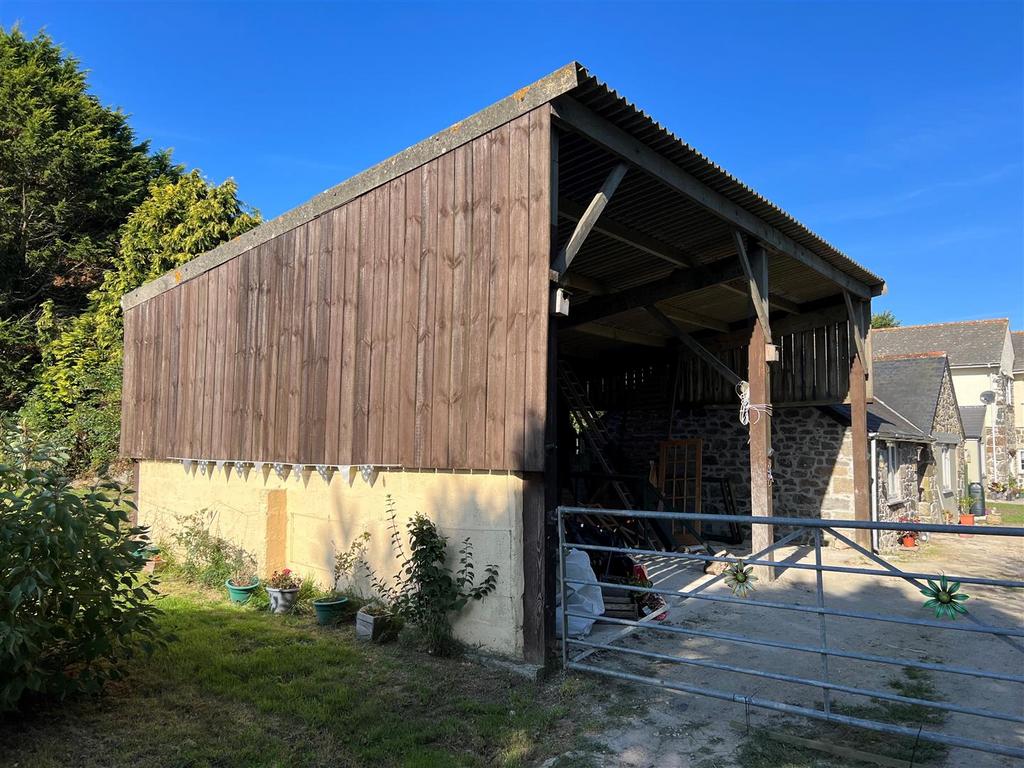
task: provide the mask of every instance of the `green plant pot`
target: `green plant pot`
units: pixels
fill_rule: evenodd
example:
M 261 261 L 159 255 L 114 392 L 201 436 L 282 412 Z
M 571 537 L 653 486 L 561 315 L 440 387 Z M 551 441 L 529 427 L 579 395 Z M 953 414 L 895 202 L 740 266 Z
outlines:
M 258 578 L 253 584 L 245 586 L 236 586 L 229 579 L 224 583 L 228 591 L 229 599 L 233 602 L 240 604 L 246 603 L 250 598 L 252 594 L 260 585 Z
M 338 624 L 344 619 L 348 612 L 348 597 L 323 597 L 313 601 L 318 623 L 321 625 L 328 626 Z

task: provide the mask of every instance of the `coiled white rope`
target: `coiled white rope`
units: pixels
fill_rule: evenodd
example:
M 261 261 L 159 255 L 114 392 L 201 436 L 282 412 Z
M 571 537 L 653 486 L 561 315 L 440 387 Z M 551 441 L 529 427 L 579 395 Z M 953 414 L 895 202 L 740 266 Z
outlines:
M 745 381 L 741 381 L 736 386 L 736 392 L 740 400 L 739 415 L 739 420 L 742 425 L 746 426 L 752 423 L 757 424 L 760 419 L 761 414 L 772 415 L 772 404 L 750 403 L 749 383 Z

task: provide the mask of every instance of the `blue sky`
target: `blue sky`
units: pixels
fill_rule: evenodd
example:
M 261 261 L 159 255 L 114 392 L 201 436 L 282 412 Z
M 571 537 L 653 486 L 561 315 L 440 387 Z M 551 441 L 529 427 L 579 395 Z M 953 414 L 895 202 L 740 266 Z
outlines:
M 19 21 L 30 35 L 42 26 L 91 70 L 91 84 L 103 102 L 124 108 L 137 131 L 216 182 L 234 176 L 243 198 L 269 218 L 576 58 L 686 140 L 888 281 L 889 294 L 875 301 L 875 310 L 890 309 L 906 324 L 1003 316 L 1024 329 L 1024 2 L 953 2 L 564 3 L 526 4 L 354 3 L 23 3 L 0 0 L 0 25 Z

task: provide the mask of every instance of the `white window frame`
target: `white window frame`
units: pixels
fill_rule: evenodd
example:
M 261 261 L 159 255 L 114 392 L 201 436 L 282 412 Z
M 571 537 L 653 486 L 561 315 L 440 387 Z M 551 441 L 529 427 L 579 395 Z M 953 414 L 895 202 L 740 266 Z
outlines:
M 941 486 L 943 491 L 952 491 L 953 472 L 952 451 L 949 445 L 940 445 L 941 461 Z
M 897 461 L 897 446 L 893 441 L 886 443 L 886 469 L 887 495 L 889 499 L 895 499 L 899 492 L 899 483 Z

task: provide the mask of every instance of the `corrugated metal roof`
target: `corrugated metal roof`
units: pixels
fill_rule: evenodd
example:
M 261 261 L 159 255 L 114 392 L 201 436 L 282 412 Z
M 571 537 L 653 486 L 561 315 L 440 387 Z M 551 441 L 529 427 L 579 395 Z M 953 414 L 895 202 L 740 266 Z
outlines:
M 845 273 L 870 286 L 882 286 L 884 280 L 860 265 L 781 208 L 744 183 L 663 126 L 653 118 L 577 63 L 580 85 L 570 93 L 574 98 L 671 161 L 712 189 L 766 222 Z
M 847 275 L 879 290 L 883 281 L 682 140 L 596 78 L 578 62 L 572 62 L 536 82 L 311 199 L 296 208 L 199 257 L 124 296 L 121 304 L 127 309 L 195 277 L 406 172 L 489 131 L 524 112 L 567 95 L 588 107 L 738 206 L 757 217 Z M 701 259 L 709 261 L 735 255 L 729 244 L 730 226 L 684 199 L 674 210 L 677 215 L 650 228 L 656 234 L 664 228 L 664 235 L 701 252 Z M 653 197 L 678 201 L 680 196 L 650 178 L 631 198 L 634 207 L 640 209 Z M 593 190 L 593 178 L 603 179 L 612 160 L 604 152 L 590 150 L 593 162 L 580 165 L 592 178 L 578 178 L 579 187 Z M 615 259 L 609 252 L 606 268 L 643 276 L 643 263 L 637 271 L 637 251 L 630 248 L 628 258 Z M 804 298 L 815 298 L 828 294 L 827 280 L 819 280 Z M 774 292 L 786 291 L 784 275 L 772 275 Z M 781 262 L 772 269 L 793 269 Z M 806 266 L 794 272 L 806 276 Z

